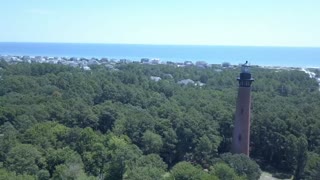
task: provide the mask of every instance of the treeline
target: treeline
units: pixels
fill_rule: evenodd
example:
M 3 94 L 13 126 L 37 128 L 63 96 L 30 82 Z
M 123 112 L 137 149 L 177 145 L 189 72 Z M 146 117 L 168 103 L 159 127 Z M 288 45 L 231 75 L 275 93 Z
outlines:
M 202 69 L 194 67 L 179 68 L 165 65 L 122 64 L 111 70 L 101 66 L 92 66 L 90 71 L 60 65 L 42 64 L 23 64 L 9 65 L 2 61 L 0 67 L 0 179 L 211 179 L 258 179 L 262 170 L 271 167 L 293 175 L 297 179 L 313 179 L 320 176 L 320 94 L 317 82 L 301 71 L 279 71 L 256 68 L 252 68 L 252 73 L 255 79 L 253 90 L 251 149 L 252 160 L 242 155 L 233 155 L 229 153 L 230 149 L 237 89 L 236 79 L 240 69 L 224 69 L 217 67 Z M 176 84 L 183 79 L 191 79 L 207 84 L 203 86 Z M 158 82 L 151 80 L 150 76 L 162 77 Z

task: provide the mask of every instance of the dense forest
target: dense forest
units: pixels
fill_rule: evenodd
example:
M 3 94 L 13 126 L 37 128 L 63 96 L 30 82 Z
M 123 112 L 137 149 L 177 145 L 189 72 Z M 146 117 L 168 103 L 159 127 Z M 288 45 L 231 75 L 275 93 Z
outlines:
M 224 68 L 217 66 L 206 68 L 189 67 L 179 68 L 174 66 L 164 65 L 118 64 L 115 69 L 109 69 L 102 65 L 92 66 L 90 71 L 59 65 L 31 63 L 22 63 L 10 65 L 3 61 L 0 64 L 0 179 L 42 180 L 49 179 L 129 179 L 133 180 L 144 179 L 167 179 L 186 180 L 215 179 L 254 180 L 259 179 L 262 170 L 276 170 L 290 175 L 297 179 L 315 179 L 320 176 L 320 97 L 319 86 L 315 79 L 311 79 L 306 73 L 296 70 L 275 70 L 252 67 L 252 73 L 255 80 L 252 87 L 252 114 L 250 159 L 244 155 L 230 154 L 230 149 L 238 85 L 236 79 L 240 72 L 239 68 Z M 201 82 L 203 86 L 191 84 L 184 85 L 177 82 L 187 79 Z M 149 77 L 161 77 L 156 80 Z

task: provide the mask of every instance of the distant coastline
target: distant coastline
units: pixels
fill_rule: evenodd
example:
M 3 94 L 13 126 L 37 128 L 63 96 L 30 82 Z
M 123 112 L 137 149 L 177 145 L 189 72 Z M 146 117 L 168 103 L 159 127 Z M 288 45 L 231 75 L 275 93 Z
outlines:
M 85 58 L 89 59 L 93 57 L 96 58 L 102 58 L 106 57 L 110 59 L 127 59 L 133 61 L 139 61 L 143 58 L 158 59 L 162 61 L 182 62 L 189 61 L 195 63 L 198 61 L 204 61 L 210 64 L 219 64 L 223 62 L 228 62 L 236 65 L 247 60 L 253 65 L 266 66 L 289 67 L 320 67 L 320 48 L 312 47 L 265 47 L 259 46 L 255 47 L 247 46 L 216 46 L 194 45 L 167 45 L 111 44 L 90 44 L 68 43 L 29 43 L 25 42 L 21 43 L 17 42 L 0 42 L 0 55 L 23 56 L 37 56 L 60 57 L 70 57 Z
M 254 47 L 232 46 L 211 46 L 163 45 L 137 45 L 115 44 L 88 44 L 66 43 L 21 43 L 15 42 L 13 43 L 0 43 L 0 55 L 37 56 L 59 57 L 96 58 L 108 57 L 110 59 L 128 59 L 132 61 L 138 61 L 142 58 L 146 57 L 152 59 L 159 59 L 163 61 L 181 62 L 190 61 L 194 63 L 198 61 L 204 61 L 210 64 L 218 64 L 222 62 L 228 62 L 232 64 L 237 64 L 242 63 L 247 60 L 252 64 L 262 66 L 295 67 L 320 67 L 320 48 L 278 47 Z
M 237 67 L 241 65 L 241 63 L 237 64 L 232 64 L 228 62 L 223 62 L 211 64 L 205 61 L 198 61 L 194 62 L 190 61 L 179 62 L 171 61 L 162 61 L 156 58 L 142 58 L 139 60 L 134 60 L 123 58 L 118 59 L 105 57 L 101 58 L 94 57 L 90 58 L 80 57 L 70 57 L 48 56 L 34 56 L 22 55 L 24 56 L 16 55 L 0 55 L 0 61 L 3 60 L 10 64 L 25 63 L 39 63 L 58 64 L 67 65 L 73 67 L 81 67 L 79 68 L 87 67 L 91 65 L 104 65 L 108 64 L 110 65 L 135 63 L 149 65 L 169 65 L 179 67 L 192 67 L 192 66 L 200 68 L 208 68 L 214 66 L 222 67 L 227 68 L 232 68 Z M 262 66 L 258 65 L 250 64 L 251 66 L 269 69 L 280 70 L 301 70 L 305 71 L 305 68 L 301 67 L 287 66 Z M 307 69 L 319 69 L 319 67 L 311 67 Z

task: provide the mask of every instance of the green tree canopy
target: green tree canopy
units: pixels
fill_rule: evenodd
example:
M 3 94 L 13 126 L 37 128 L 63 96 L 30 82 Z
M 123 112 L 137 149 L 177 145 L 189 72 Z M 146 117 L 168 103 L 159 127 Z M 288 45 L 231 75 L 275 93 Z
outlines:
M 38 171 L 42 168 L 45 168 L 45 163 L 44 159 L 41 154 L 36 148 L 29 144 L 18 144 L 10 150 L 4 163 L 5 166 L 8 170 L 16 172 L 18 174 L 25 174 L 36 175 Z

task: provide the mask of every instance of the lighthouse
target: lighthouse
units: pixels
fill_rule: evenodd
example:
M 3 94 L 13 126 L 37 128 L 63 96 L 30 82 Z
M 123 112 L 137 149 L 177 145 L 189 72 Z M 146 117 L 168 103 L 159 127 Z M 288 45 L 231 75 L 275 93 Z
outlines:
M 250 133 L 250 117 L 251 111 L 250 113 L 251 105 L 251 84 L 254 80 L 251 76 L 250 69 L 250 65 L 249 67 L 248 62 L 246 62 L 246 63 L 242 65 L 241 70 L 240 77 L 237 78 L 237 79 L 239 83 L 238 93 L 235 117 L 233 134 L 232 143 L 232 153 L 243 154 L 249 156 Z

